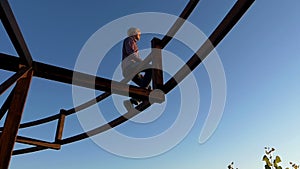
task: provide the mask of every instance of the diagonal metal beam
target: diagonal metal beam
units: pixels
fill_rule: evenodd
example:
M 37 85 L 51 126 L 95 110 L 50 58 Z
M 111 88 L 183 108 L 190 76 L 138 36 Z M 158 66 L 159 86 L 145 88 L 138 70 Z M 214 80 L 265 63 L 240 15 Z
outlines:
M 0 121 L 2 119 L 5 114 L 8 110 L 11 103 L 14 92 L 14 90 L 12 90 L 7 98 L 0 109 Z M 1 132 L 2 130 L 3 129 L 0 130 Z
M 13 13 L 7 0 L 0 0 L 0 17 L 5 28 L 17 52 L 21 60 L 22 64 L 29 66 L 33 65 L 32 64 L 32 58 L 24 39 L 17 23 Z
M 31 71 L 27 72 L 17 83 L 14 89 L 14 93 L 13 95 L 12 102 L 10 105 L 6 119 L 4 124 L 4 128 L 1 134 L 0 141 L 0 168 L 3 169 L 7 169 L 9 166 L 9 164 L 13 150 L 13 148 L 17 138 L 17 134 L 19 127 L 24 107 L 29 89 L 30 84 L 32 77 L 33 72 Z
M 198 50 L 187 62 L 172 78 L 166 82 L 162 90 L 166 93 L 170 92 L 172 89 L 176 87 L 178 83 L 179 83 L 198 66 L 221 41 L 228 33 L 245 13 L 255 0 L 238 0 L 217 27 L 205 42 Z
M 22 68 L 8 79 L 0 85 L 0 95 L 12 85 L 20 78 L 32 68 L 29 67 L 24 67 Z
M 166 35 L 165 35 L 161 41 L 161 48 L 164 48 L 173 38 L 177 32 L 179 30 L 186 20 L 190 15 L 193 11 L 199 2 L 201 0 L 190 0 L 188 4 L 187 4 L 185 8 L 179 16 L 178 18 L 173 25 L 169 30 Z

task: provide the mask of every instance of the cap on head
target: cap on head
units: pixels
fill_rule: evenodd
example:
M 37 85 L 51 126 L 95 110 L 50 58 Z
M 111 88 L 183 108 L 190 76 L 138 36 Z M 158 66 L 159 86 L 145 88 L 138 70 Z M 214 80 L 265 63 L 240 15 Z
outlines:
M 141 32 L 140 29 L 133 27 L 132 27 L 128 29 L 127 34 L 129 36 L 133 36 Z

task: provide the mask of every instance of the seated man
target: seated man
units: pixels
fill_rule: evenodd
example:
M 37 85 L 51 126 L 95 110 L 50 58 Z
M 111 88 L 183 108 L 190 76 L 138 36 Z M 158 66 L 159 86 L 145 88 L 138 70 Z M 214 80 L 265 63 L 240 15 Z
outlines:
M 137 28 L 129 28 L 127 32 L 128 37 L 123 41 L 122 56 L 122 68 L 123 76 L 126 78 L 130 78 L 135 83 L 139 86 L 145 88 L 150 89 L 149 85 L 152 77 L 152 70 L 150 69 L 146 69 L 142 71 L 137 73 L 133 78 L 128 76 L 133 74 L 136 70 L 137 66 L 143 61 L 139 55 L 137 43 L 140 40 L 141 34 L 140 30 Z M 124 104 L 127 109 L 131 108 L 133 104 L 137 105 L 139 104 L 139 100 L 135 99 L 130 99 L 130 101 L 124 101 Z M 144 71 L 144 75 L 140 73 Z

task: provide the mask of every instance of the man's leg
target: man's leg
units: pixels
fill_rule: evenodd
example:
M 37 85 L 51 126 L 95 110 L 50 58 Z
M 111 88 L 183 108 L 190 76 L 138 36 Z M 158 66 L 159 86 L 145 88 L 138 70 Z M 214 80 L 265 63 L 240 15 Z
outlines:
M 151 69 L 147 69 L 141 72 L 145 72 L 145 75 L 141 75 L 140 73 L 135 76 L 135 77 L 131 80 L 139 86 L 144 88 L 148 88 L 150 83 L 152 79 L 152 71 Z
M 143 84 L 144 86 L 143 82 L 144 76 L 142 74 L 138 73 L 139 74 L 135 75 L 133 79 L 131 80 L 140 87 L 144 87 Z
M 145 73 L 144 77 L 141 73 L 139 73 L 133 77 L 132 81 L 140 87 L 147 88 L 147 89 L 152 88 L 149 85 L 152 79 L 152 69 L 146 69 L 143 71 L 141 71 Z M 132 98 L 130 100 L 124 101 L 124 105 L 128 111 L 130 107 L 131 108 L 128 101 L 130 101 L 132 107 L 132 103 L 134 105 L 138 105 L 143 100 Z M 129 71 L 125 73 L 127 73 L 132 71 L 133 70 L 127 69 Z M 137 65 L 133 66 L 132 67 L 131 69 L 136 66 Z M 152 65 L 148 65 L 149 67 Z
M 149 85 L 152 79 L 152 69 L 147 69 L 142 72 L 145 72 L 145 74 L 143 78 L 143 85 L 140 87 L 144 87 L 149 88 L 150 86 Z

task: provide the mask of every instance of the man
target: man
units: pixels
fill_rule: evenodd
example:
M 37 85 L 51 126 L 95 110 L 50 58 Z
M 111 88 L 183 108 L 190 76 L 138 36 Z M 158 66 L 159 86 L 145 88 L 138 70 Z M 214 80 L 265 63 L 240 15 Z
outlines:
M 130 78 L 135 83 L 139 86 L 145 88 L 150 89 L 149 85 L 152 77 L 152 71 L 151 69 L 147 69 L 143 70 L 140 72 L 136 72 L 138 70 L 136 69 L 143 60 L 142 59 L 139 55 L 139 51 L 137 43 L 137 41 L 139 41 L 141 37 L 141 31 L 137 28 L 132 27 L 128 29 L 127 33 L 128 37 L 123 41 L 122 54 L 122 68 L 123 76 L 126 78 Z M 132 104 L 138 105 L 139 101 L 135 99 L 130 99 L 130 101 L 125 101 L 124 104 L 127 109 L 131 107 L 128 106 L 132 106 Z M 128 76 L 134 76 L 133 78 Z M 146 66 L 149 68 L 149 65 Z M 144 72 L 144 75 L 141 73 Z

